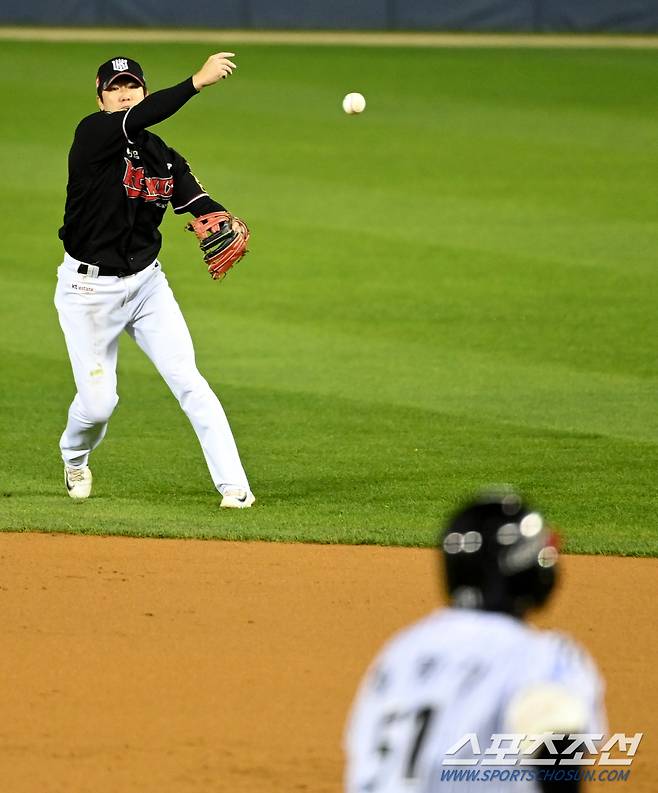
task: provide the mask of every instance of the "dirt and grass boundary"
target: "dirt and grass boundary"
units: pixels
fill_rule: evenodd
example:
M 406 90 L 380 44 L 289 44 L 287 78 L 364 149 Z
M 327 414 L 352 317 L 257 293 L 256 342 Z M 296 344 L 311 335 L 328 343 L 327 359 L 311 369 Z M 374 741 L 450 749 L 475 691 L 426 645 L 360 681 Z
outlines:
M 410 32 L 395 32 L 248 30 L 229 29 L 221 30 L 113 28 L 37 27 L 5 26 L 0 28 L 0 40 L 66 42 L 138 41 L 143 42 L 251 43 L 260 44 L 401 47 L 469 48 L 601 48 L 658 49 L 658 36 L 640 35 L 636 36 L 603 34 L 533 34 Z

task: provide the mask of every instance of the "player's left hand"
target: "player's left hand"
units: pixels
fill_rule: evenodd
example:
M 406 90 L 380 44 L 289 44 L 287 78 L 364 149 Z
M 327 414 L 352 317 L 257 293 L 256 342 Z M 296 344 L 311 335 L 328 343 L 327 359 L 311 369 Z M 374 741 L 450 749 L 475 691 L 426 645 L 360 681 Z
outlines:
M 247 244 L 250 234 L 247 224 L 242 220 L 226 212 L 216 212 L 203 215 L 189 222 L 185 228 L 195 233 L 198 239 L 208 271 L 213 280 L 222 280 L 230 269 L 247 253 Z

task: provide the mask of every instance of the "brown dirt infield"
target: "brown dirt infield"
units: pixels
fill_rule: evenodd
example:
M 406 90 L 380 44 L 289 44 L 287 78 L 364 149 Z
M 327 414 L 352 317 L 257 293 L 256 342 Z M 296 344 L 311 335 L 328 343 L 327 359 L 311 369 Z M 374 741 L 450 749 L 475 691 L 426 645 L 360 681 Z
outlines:
M 0 606 L 2 610 L 2 651 L 0 655 L 0 790 L 9 793 L 246 793 L 339 793 L 342 768 L 340 741 L 346 711 L 365 665 L 390 633 L 435 606 L 437 589 L 432 551 L 410 549 L 135 539 L 0 533 Z M 657 646 L 655 627 L 658 559 L 566 557 L 563 584 L 551 607 L 536 622 L 566 629 L 591 650 L 607 680 L 609 721 L 613 732 L 646 733 L 624 789 L 646 793 L 657 790 L 658 714 L 655 707 Z

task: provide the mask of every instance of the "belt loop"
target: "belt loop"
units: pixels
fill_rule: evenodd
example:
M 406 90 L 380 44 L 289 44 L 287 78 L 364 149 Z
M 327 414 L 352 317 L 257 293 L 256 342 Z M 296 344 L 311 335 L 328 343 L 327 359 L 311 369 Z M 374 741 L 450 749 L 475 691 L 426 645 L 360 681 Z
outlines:
M 98 266 L 84 263 L 80 263 L 77 269 L 77 273 L 89 277 L 94 278 L 98 278 L 100 269 Z

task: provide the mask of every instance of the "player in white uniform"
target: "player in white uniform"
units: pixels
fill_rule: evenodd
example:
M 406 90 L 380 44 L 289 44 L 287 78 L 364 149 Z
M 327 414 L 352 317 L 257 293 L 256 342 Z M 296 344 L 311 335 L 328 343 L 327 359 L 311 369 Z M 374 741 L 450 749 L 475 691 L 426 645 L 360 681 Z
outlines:
M 527 508 L 514 493 L 484 496 L 463 508 L 450 520 L 441 540 L 451 606 L 434 612 L 394 637 L 373 662 L 358 692 L 346 729 L 345 793 L 434 793 L 439 791 L 517 793 L 578 790 L 578 752 L 573 748 L 567 774 L 555 775 L 556 761 L 566 759 L 569 739 L 551 742 L 492 739 L 493 734 L 539 735 L 544 734 L 605 733 L 607 728 L 603 702 L 603 682 L 587 652 L 561 633 L 533 629 L 522 620 L 529 608 L 543 605 L 554 586 L 557 556 L 554 537 L 539 514 Z

